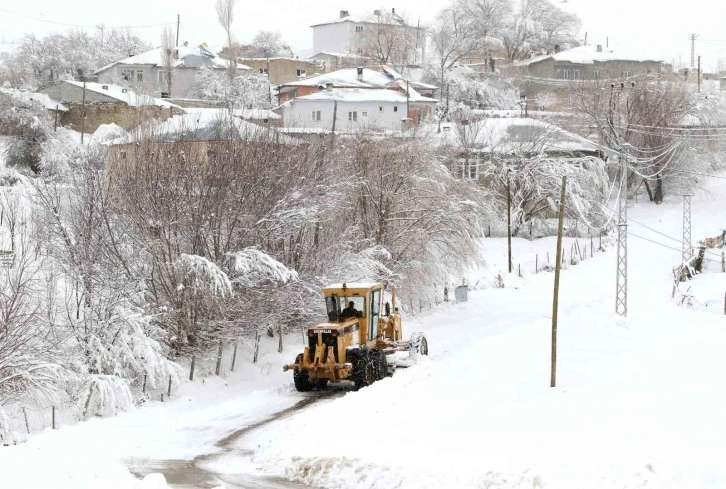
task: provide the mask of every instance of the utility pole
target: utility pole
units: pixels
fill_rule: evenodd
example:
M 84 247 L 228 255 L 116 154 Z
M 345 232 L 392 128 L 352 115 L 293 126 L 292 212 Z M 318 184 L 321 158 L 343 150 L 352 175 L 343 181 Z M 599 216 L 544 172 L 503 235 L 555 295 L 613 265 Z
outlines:
M 685 282 L 688 264 L 692 256 L 691 237 L 691 194 L 684 194 L 683 215 L 683 226 L 682 249 L 682 261 L 681 280 Z
M 175 47 L 178 47 L 179 45 L 179 39 L 180 21 L 180 14 L 178 14 L 177 17 L 177 23 L 176 38 L 176 42 Z
M 409 116 L 410 106 L 410 98 L 409 85 L 409 81 L 407 78 L 406 83 L 406 99 L 407 103 L 406 108 L 406 117 L 407 119 L 411 116 Z
M 86 78 L 84 74 L 83 79 L 82 105 L 81 135 L 81 145 L 85 144 L 84 143 L 85 122 L 86 116 Z
M 698 91 L 700 94 L 701 88 L 701 56 L 699 55 L 697 59 L 698 67 L 697 73 L 698 77 L 697 81 L 698 87 Z
M 620 175 L 620 189 L 618 203 L 618 225 L 617 248 L 617 266 L 616 289 L 616 313 L 621 316 L 627 317 L 627 189 L 627 176 L 628 170 L 627 159 L 621 150 L 619 157 Z
M 563 176 L 562 183 L 558 223 L 558 232 L 555 275 L 553 302 L 552 325 L 551 362 L 551 382 L 550 387 L 556 387 L 556 367 L 557 345 L 558 298 L 559 292 L 560 275 L 562 260 L 562 246 L 566 189 L 566 176 Z
M 511 199 L 510 184 L 509 169 L 507 175 L 507 204 L 508 226 L 508 271 L 511 275 L 512 271 L 512 246 L 511 219 Z
M 691 42 L 691 63 L 690 67 L 693 68 L 695 67 L 695 42 L 698 36 L 697 34 L 692 34 L 688 37 Z

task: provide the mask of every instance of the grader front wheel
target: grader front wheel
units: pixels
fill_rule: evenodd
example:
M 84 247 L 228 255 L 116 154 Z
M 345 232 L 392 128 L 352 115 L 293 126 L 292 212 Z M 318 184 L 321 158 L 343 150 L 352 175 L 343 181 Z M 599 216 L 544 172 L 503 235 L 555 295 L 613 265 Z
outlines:
M 423 333 L 417 332 L 419 333 L 413 333 L 409 341 L 409 355 L 428 355 L 428 347 L 427 340 Z
M 293 378 L 295 387 L 298 392 L 308 392 L 312 390 L 315 385 L 310 381 L 309 376 L 307 371 L 301 370 L 293 370 Z M 303 355 L 299 354 L 296 359 L 295 364 L 299 366 L 302 362 Z
M 353 379 L 356 390 L 369 386 L 376 380 L 373 362 L 371 356 L 366 352 L 357 357 L 353 370 Z

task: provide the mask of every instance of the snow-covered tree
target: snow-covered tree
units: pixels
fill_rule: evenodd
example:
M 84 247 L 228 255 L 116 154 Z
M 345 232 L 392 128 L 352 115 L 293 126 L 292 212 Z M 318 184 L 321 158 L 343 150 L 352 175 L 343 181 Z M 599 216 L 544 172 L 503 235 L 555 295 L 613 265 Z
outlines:
M 269 80 L 265 76 L 258 74 L 238 74 L 230 81 L 228 74 L 209 68 L 203 68 L 198 71 L 195 82 L 198 92 L 203 99 L 222 104 L 230 110 L 250 108 L 271 108 L 271 96 Z
M 0 136 L 10 136 L 9 141 L 5 148 L 7 165 L 13 167 L 28 168 L 34 172 L 38 172 L 40 168 L 41 146 L 48 137 L 52 129 L 48 114 L 43 105 L 26 97 L 16 90 L 0 89 Z

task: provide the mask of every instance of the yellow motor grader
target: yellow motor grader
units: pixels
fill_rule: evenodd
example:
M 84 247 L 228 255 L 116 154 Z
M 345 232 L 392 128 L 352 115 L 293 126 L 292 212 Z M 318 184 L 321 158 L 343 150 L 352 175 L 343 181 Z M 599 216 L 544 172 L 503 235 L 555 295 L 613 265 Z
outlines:
M 330 382 L 336 383 L 345 380 L 352 381 L 357 390 L 389 375 L 395 367 L 395 363 L 389 365 L 387 356 L 399 351 L 408 351 L 412 354 L 428 355 L 427 341 L 423 333 L 414 333 L 408 341 L 403 340 L 401 320 L 396 303 L 395 289 L 392 291 L 391 300 L 393 307 L 387 302 L 383 303 L 384 283 L 342 283 L 322 288 L 329 321 L 310 328 L 307 333 L 308 343 L 293 364 L 283 366 L 284 371 L 293 370 L 294 383 L 297 390 L 303 392 L 325 387 Z

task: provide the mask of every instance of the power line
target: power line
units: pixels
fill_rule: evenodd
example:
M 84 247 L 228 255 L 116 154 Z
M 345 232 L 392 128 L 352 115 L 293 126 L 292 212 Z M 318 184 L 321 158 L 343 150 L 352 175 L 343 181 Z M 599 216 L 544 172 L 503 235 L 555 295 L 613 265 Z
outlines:
M 0 8 L 0 11 L 13 15 L 32 20 L 62 26 L 84 28 L 97 28 L 99 25 L 85 25 L 61 22 L 43 19 Z M 144 28 L 159 27 L 173 24 L 176 22 L 165 23 L 146 25 L 140 25 L 130 26 L 126 25 L 112 26 L 103 26 L 110 29 L 113 28 Z

